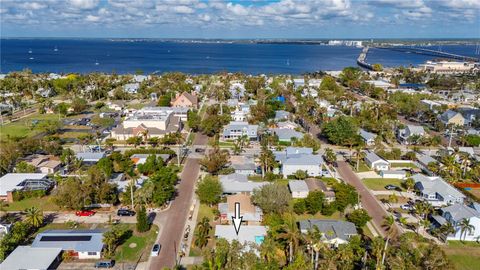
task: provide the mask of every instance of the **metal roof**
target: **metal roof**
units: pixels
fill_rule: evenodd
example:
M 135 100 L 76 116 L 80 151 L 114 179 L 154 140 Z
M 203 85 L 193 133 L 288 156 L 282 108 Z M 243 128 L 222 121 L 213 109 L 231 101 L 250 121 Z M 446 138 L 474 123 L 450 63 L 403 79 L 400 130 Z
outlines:
M 290 187 L 291 192 L 304 192 L 304 191 L 308 192 L 309 190 L 307 183 L 303 180 L 290 180 L 288 183 L 289 189 Z
M 445 213 L 450 213 L 451 216 L 453 220 L 457 222 L 460 221 L 464 219 L 469 219 L 472 217 L 480 217 L 480 213 L 478 212 L 474 209 L 463 204 L 458 204 L 458 203 L 443 208 L 441 209 L 444 214 L 444 218 L 445 217 Z
M 219 238 L 224 238 L 230 242 L 236 240 L 242 244 L 247 243 L 258 243 L 257 239 L 261 237 L 265 237 L 267 233 L 267 226 L 257 226 L 249 225 L 247 226 L 243 225 L 239 231 L 238 236 L 233 225 L 215 225 L 215 236 Z
M 58 257 L 62 250 L 61 248 L 36 248 L 28 246 L 18 246 L 0 265 L 0 269 L 30 269 L 43 270 L 52 269 L 51 266 L 54 261 Z
M 97 230 L 48 230 L 38 234 L 35 238 L 32 244 L 32 247 L 37 247 L 60 248 L 63 250 L 70 250 L 78 252 L 100 252 L 103 248 L 103 234 L 106 230 L 95 229 Z
M 6 196 L 8 191 L 12 191 L 17 189 L 21 189 L 24 187 L 20 186 L 19 186 L 22 182 L 26 180 L 31 179 L 37 180 L 46 178 L 47 174 L 39 173 L 8 173 L 0 178 L 0 196 Z

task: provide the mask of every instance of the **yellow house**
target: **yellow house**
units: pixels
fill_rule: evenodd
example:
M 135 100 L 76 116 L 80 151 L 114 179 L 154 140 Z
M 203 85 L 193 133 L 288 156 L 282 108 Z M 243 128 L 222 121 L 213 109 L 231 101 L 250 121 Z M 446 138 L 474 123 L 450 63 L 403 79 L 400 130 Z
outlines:
M 440 120 L 446 125 L 452 125 L 461 126 L 465 125 L 465 119 L 461 113 L 451 110 L 447 110 L 447 111 L 443 113 L 440 117 Z

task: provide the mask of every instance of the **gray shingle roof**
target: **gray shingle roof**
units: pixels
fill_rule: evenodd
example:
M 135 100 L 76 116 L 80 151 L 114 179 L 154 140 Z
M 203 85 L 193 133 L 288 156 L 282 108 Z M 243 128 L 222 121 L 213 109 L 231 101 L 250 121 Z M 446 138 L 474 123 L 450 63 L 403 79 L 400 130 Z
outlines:
M 219 180 L 222 185 L 224 194 L 231 194 L 243 192 L 252 192 L 255 188 L 260 188 L 264 185 L 268 184 L 268 182 L 256 182 L 248 181 L 247 175 L 233 173 L 235 174 L 223 175 L 219 176 Z
M 428 177 L 422 174 L 416 174 L 412 176 L 412 178 L 416 184 L 415 186 L 420 189 L 422 193 L 429 194 L 438 194 L 446 200 L 458 198 L 465 198 L 465 196 L 459 191 L 447 183 L 440 177 Z
M 480 217 L 480 213 L 478 212 L 474 209 L 463 204 L 458 204 L 458 203 L 443 208 L 441 209 L 444 214 L 449 212 L 451 216 L 454 221 L 460 221 L 464 219 L 468 219 L 472 217 Z
M 300 132 L 291 129 L 285 128 L 274 128 L 270 130 L 274 132 L 273 133 L 277 135 L 280 141 L 290 141 L 292 137 L 296 138 L 299 140 L 303 138 L 304 134 Z
M 316 226 L 320 232 L 324 233 L 325 238 L 329 239 L 339 238 L 346 241 L 349 239 L 349 236 L 356 235 L 357 231 L 354 224 L 350 222 L 343 221 L 337 220 L 327 220 L 311 219 L 299 221 L 300 229 L 303 233 L 305 233 Z
M 418 125 L 407 125 L 407 129 L 410 131 L 410 135 L 421 135 L 425 134 L 425 131 L 423 127 Z

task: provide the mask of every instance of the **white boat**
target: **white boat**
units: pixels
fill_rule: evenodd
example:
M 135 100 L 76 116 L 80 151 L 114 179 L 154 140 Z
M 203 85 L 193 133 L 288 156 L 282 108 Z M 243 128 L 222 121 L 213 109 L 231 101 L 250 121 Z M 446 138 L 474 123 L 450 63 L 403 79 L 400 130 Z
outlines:
M 95 65 L 99 65 L 99 62 L 97 61 L 96 60 Z
M 33 60 L 34 60 L 34 57 L 31 57 L 28 59 Z
M 55 46 L 54 49 L 55 52 L 59 51 L 58 50 L 57 46 Z
M 29 49 L 28 53 L 31 54 L 32 54 L 32 49 Z

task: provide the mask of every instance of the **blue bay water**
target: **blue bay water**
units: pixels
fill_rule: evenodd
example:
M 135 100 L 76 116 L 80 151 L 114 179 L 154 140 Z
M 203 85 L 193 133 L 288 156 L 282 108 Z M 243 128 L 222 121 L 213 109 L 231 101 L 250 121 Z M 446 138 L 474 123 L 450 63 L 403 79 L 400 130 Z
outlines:
M 228 43 L 186 43 L 148 40 L 142 41 L 127 41 L 100 39 L 0 39 L 0 73 L 6 73 L 12 71 L 17 71 L 28 68 L 35 72 L 48 72 L 65 73 L 76 72 L 85 73 L 97 71 L 105 72 L 130 73 L 140 70 L 146 73 L 176 71 L 197 74 L 223 71 L 234 72 L 243 72 L 249 74 L 299 74 L 321 70 L 339 70 L 348 66 L 356 66 L 356 59 L 361 50 L 355 47 L 293 44 L 250 44 Z M 371 63 L 380 63 L 387 67 L 417 65 L 434 58 L 429 56 L 376 49 L 371 49 L 367 61 Z M 475 46 L 460 45 L 442 46 L 443 51 L 473 56 L 475 52 Z

